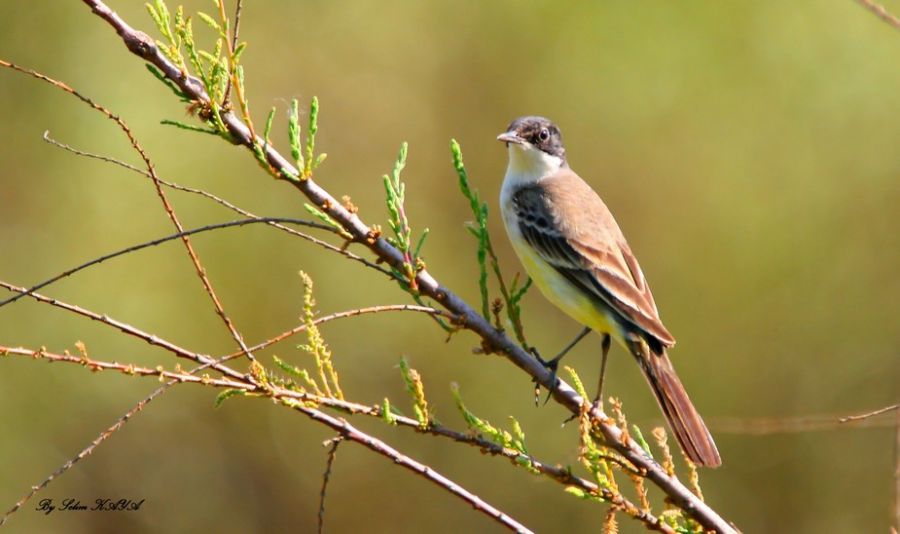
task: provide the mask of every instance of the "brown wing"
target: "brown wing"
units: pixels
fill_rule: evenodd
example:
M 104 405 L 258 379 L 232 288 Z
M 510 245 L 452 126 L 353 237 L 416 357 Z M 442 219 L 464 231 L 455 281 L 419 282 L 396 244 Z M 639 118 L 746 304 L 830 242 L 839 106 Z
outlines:
M 571 282 L 586 292 L 594 295 L 621 318 L 623 325 L 632 325 L 664 346 L 674 345 L 675 340 L 662 323 L 648 285 L 617 224 L 608 209 L 599 197 L 584 181 L 568 168 L 563 168 L 558 173 L 535 184 L 524 187 L 515 193 L 513 200 L 518 215 L 519 229 L 527 242 L 549 263 Z

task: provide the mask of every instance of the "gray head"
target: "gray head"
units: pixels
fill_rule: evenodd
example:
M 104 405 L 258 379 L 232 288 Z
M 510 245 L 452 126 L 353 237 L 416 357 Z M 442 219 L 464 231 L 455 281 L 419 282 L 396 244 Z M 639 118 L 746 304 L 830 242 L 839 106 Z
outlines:
M 560 130 L 553 122 L 546 118 L 538 116 L 525 116 L 514 119 L 505 132 L 496 138 L 508 145 L 514 143 L 523 145 L 528 144 L 545 153 L 559 158 L 565 162 L 565 149 L 562 143 Z

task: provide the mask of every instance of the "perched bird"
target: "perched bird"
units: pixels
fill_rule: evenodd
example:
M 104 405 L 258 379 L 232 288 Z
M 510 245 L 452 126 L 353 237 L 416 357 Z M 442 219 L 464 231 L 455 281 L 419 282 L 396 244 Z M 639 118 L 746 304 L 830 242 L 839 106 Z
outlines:
M 599 399 L 611 336 L 635 357 L 681 447 L 695 464 L 712 467 L 720 465 L 721 459 L 712 437 L 681 383 L 666 353 L 676 341 L 660 320 L 656 304 L 638 263 L 610 211 L 595 191 L 569 167 L 559 128 L 545 117 L 529 116 L 515 119 L 497 139 L 508 146 L 509 161 L 500 196 L 501 210 L 508 235 L 517 254 L 531 278 L 547 299 L 587 328 L 557 356 L 544 364 L 555 373 L 559 359 L 591 330 L 603 335 L 602 367 L 598 395 Z

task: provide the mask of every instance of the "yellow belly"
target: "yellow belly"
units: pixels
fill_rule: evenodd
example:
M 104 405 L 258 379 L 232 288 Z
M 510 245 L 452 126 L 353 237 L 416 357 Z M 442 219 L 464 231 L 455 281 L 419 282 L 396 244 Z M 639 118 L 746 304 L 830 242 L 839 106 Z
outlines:
M 619 328 L 596 298 L 585 293 L 570 282 L 537 254 L 524 240 L 517 231 L 515 236 L 511 231 L 510 236 L 516 252 L 531 279 L 545 297 L 574 320 L 600 333 L 610 334 L 617 342 L 622 343 L 623 339 Z

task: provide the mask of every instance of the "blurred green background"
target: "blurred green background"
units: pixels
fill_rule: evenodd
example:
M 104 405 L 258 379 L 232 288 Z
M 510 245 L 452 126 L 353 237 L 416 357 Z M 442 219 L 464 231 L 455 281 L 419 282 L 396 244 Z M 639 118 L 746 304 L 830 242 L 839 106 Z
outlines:
M 854 414 L 897 402 L 900 389 L 900 150 L 900 34 L 852 1 L 634 2 L 284 2 L 246 2 L 241 37 L 251 44 L 243 57 L 254 118 L 261 125 L 270 106 L 278 106 L 277 143 L 284 148 L 285 109 L 292 98 L 321 100 L 319 147 L 330 155 L 316 179 L 335 195 L 351 194 L 365 222 L 386 225 L 381 175 L 389 170 L 402 140 L 411 142 L 405 181 L 413 230 L 432 229 L 424 254 L 432 273 L 475 305 L 478 297 L 474 242 L 463 227 L 471 217 L 449 161 L 448 140 L 459 139 L 473 183 L 491 203 L 491 229 L 507 274 L 519 269 L 495 209 L 507 155 L 494 138 L 517 115 L 542 113 L 562 127 L 572 166 L 600 192 L 615 214 L 653 287 L 664 321 L 680 342 L 672 357 L 696 404 L 709 421 L 726 463 L 701 475 L 707 502 L 748 532 L 885 532 L 893 517 L 894 430 L 889 425 L 756 435 L 729 431 L 757 420 Z M 212 390 L 186 386 L 172 389 L 93 454 L 39 495 L 54 499 L 147 498 L 139 513 L 37 513 L 33 502 L 11 519 L 11 532 L 314 531 L 328 431 L 299 415 L 256 400 L 234 400 L 214 411 Z M 0 74 L 0 279 L 25 286 L 117 248 L 172 233 L 150 183 L 115 167 L 72 156 L 41 141 L 43 130 L 68 144 L 138 162 L 120 132 L 105 118 L 52 87 L 4 69 Z M 164 178 L 219 194 L 259 214 L 306 217 L 299 194 L 262 173 L 247 152 L 216 139 L 159 125 L 160 118 L 187 120 L 185 108 L 128 53 L 112 30 L 76 1 L 0 2 L 0 56 L 63 80 L 126 118 Z M 499 424 L 512 414 L 522 421 L 532 453 L 549 462 L 575 463 L 577 434 L 558 405 L 535 409 L 529 379 L 500 357 L 472 355 L 477 338 L 464 332 L 450 340 L 424 316 L 383 314 L 323 326 L 349 398 L 372 404 L 387 396 L 409 409 L 396 363 L 404 355 L 422 374 L 439 419 L 461 429 L 448 388 L 456 381 L 473 411 Z M 157 382 L 10 357 L 0 362 L 0 507 L 5 511 L 30 487 L 67 460 L 153 388 Z M 193 240 L 228 311 L 249 342 L 259 341 L 296 324 L 301 308 L 300 268 L 311 274 L 322 313 L 410 299 L 378 274 L 273 230 L 257 226 L 205 234 Z M 234 349 L 179 244 L 172 243 L 111 261 L 43 290 L 47 294 L 106 314 L 198 351 L 219 355 Z M 433 486 L 354 444 L 340 448 L 329 490 L 326 529 L 331 532 L 500 531 L 498 526 Z M 353 422 L 439 470 L 539 532 L 598 531 L 606 509 L 565 495 L 561 487 L 467 448 L 356 418 Z M 0 310 L 0 344 L 63 351 L 82 339 L 94 358 L 172 367 L 172 356 L 85 319 L 24 300 Z M 660 422 L 658 409 L 630 357 L 614 348 L 606 391 L 622 398 L 631 420 L 647 429 Z M 580 329 L 534 291 L 523 301 L 529 340 L 552 354 Z M 187 227 L 236 218 L 216 205 L 172 192 L 173 202 Z M 566 359 L 592 385 L 600 363 L 596 337 Z M 136 28 L 153 29 L 140 1 L 111 3 Z M 310 360 L 289 342 L 269 352 L 306 366 Z M 213 12 L 209 2 L 194 1 L 186 9 Z M 643 530 L 623 517 L 622 532 Z

